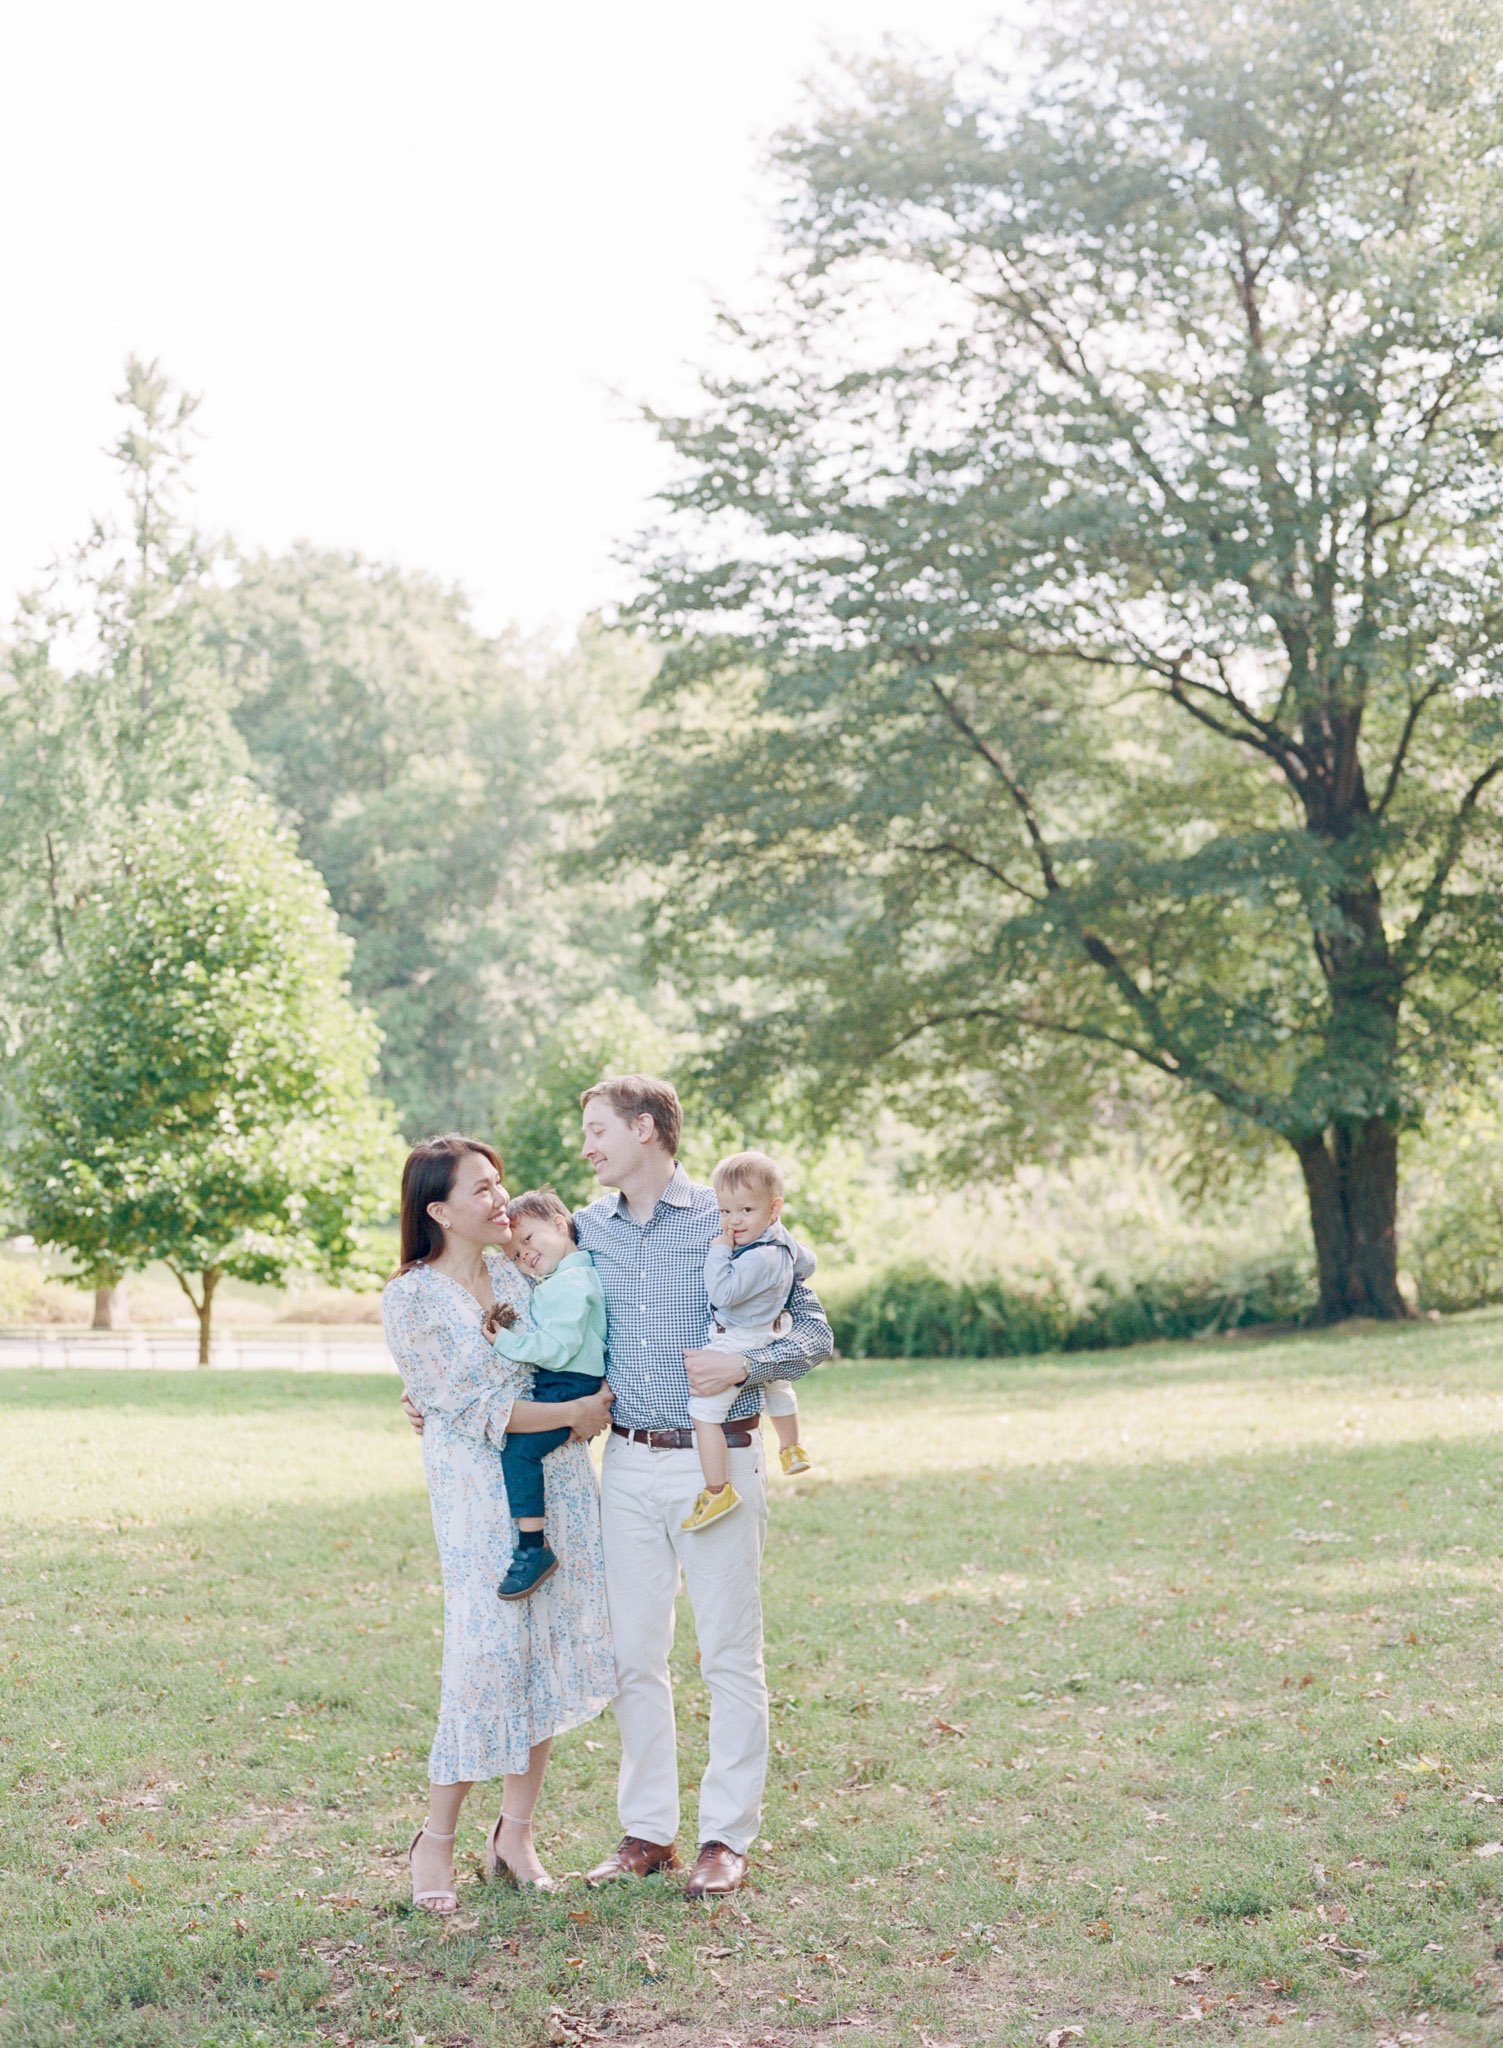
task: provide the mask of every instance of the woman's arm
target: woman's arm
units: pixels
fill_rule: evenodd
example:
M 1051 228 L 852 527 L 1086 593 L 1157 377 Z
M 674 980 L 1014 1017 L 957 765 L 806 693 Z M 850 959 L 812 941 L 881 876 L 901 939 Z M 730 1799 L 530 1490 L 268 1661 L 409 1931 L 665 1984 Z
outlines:
M 565 1427 L 581 1438 L 594 1437 L 608 1426 L 614 1395 L 603 1383 L 597 1394 L 554 1403 L 519 1400 L 512 1404 L 506 1433 L 532 1434 Z

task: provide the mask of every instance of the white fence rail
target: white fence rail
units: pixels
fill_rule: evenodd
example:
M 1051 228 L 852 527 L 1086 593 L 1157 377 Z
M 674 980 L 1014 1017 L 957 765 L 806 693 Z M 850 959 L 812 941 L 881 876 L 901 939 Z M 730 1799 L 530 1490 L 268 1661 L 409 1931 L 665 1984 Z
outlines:
M 99 1332 L 46 1328 L 31 1332 L 0 1333 L 0 1367 L 86 1367 L 100 1369 L 197 1370 L 197 1335 L 149 1331 Z M 236 1331 L 212 1338 L 210 1369 L 358 1372 L 394 1372 L 395 1367 L 379 1335 L 327 1340 L 314 1336 L 266 1336 Z

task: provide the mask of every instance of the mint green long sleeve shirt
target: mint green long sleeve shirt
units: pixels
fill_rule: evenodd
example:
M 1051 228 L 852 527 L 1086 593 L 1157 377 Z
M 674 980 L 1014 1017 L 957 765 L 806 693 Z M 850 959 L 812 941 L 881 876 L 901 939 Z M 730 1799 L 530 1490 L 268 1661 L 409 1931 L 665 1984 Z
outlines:
M 588 1252 L 572 1252 L 536 1287 L 530 1303 L 532 1329 L 501 1329 L 492 1340 L 495 1351 L 508 1359 L 548 1370 L 576 1372 L 591 1377 L 605 1376 L 606 1305 L 603 1290 Z

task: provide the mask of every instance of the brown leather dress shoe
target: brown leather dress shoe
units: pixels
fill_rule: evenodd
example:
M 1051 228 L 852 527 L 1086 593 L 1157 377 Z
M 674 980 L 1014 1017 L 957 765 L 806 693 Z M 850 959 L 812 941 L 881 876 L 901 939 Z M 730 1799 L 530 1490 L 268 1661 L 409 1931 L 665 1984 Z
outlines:
M 717 1840 L 709 1840 L 702 1845 L 685 1889 L 685 1898 L 691 1899 L 732 1893 L 743 1885 L 747 1877 L 748 1861 L 746 1855 Z
M 675 1870 L 680 1867 L 674 1844 L 662 1845 L 627 1835 L 608 1858 L 585 1874 L 587 1884 L 596 1885 L 620 1879 L 641 1878 L 661 1870 Z

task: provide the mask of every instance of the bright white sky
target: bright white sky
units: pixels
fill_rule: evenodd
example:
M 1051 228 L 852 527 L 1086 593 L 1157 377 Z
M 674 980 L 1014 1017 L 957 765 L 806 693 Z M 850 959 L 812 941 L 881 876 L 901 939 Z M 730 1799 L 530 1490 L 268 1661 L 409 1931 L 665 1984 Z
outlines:
M 0 389 L 4 395 L 4 490 L 0 494 L 0 611 L 112 501 L 107 445 L 126 352 L 155 356 L 203 399 L 197 505 L 204 526 L 274 550 L 300 537 L 433 571 L 468 588 L 484 625 L 563 629 L 624 586 L 611 556 L 641 525 L 663 459 L 631 403 L 687 401 L 717 296 L 745 304 L 769 250 L 774 187 L 761 162 L 768 138 L 797 114 L 802 83 L 835 49 L 874 48 L 886 33 L 952 53 L 978 47 L 996 16 L 1021 19 L 1021 0 L 759 0 L 756 8 L 682 0 L 290 0 L 4 0 L 0 8 Z

